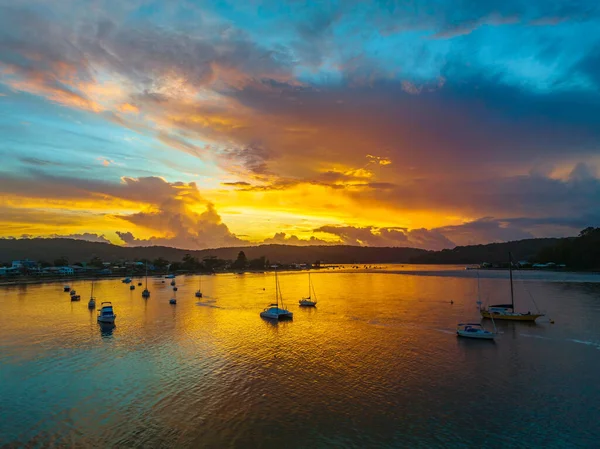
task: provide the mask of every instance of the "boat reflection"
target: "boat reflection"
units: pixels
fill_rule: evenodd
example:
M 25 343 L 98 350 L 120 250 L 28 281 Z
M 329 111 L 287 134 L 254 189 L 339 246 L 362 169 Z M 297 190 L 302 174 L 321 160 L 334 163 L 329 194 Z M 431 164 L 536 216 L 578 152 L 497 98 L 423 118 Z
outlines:
M 106 338 L 112 337 L 114 330 L 117 326 L 113 323 L 98 323 L 100 330 L 101 337 Z

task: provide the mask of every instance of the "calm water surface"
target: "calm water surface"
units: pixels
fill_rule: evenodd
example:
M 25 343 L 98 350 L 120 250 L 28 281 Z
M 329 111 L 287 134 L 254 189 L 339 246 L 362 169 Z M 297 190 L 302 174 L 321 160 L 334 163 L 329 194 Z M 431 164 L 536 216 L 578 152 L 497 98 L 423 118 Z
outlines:
M 98 281 L 94 290 L 98 301 L 111 300 L 118 315 L 115 328 L 101 328 L 87 306 L 90 282 L 76 281 L 71 284 L 82 296 L 81 302 L 72 303 L 60 284 L 0 287 L 0 446 L 14 447 L 287 447 L 600 447 L 600 276 L 559 273 L 524 273 L 515 285 L 519 310 L 535 310 L 531 297 L 557 324 L 496 323 L 502 335 L 494 342 L 457 339 L 454 332 L 457 321 L 479 320 L 475 303 L 477 291 L 476 272 L 450 267 L 387 266 L 381 270 L 342 270 L 314 272 L 312 277 L 319 301 L 317 309 L 299 309 L 296 301 L 307 292 L 307 273 L 281 273 L 280 284 L 288 307 L 294 312 L 294 321 L 272 324 L 260 318 L 259 313 L 274 297 L 273 274 L 227 274 L 203 277 L 204 299 L 194 298 L 198 277 L 178 277 L 177 306 L 168 305 L 171 287 L 157 279 L 149 280 L 152 298 L 141 299 L 141 286 L 132 291 L 118 280 Z M 481 271 L 481 295 L 484 302 L 505 302 L 509 294 L 506 271 Z

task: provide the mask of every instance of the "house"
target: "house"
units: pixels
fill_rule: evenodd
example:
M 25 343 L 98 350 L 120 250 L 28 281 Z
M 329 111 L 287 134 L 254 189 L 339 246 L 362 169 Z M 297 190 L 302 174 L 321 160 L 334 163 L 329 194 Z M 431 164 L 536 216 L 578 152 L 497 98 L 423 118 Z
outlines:
M 18 260 L 12 261 L 12 265 L 11 268 L 19 270 L 26 269 L 28 270 L 37 269 L 38 266 L 37 262 L 26 259 L 24 260 Z
M 62 267 L 58 267 L 58 273 L 62 275 L 73 275 L 74 273 L 74 269 L 68 266 L 64 266 Z

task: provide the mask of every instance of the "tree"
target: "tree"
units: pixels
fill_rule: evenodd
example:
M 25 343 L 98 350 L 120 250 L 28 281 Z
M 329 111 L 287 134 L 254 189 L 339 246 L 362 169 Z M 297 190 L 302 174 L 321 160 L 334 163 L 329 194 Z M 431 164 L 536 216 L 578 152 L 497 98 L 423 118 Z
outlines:
M 182 268 L 188 270 L 192 271 L 200 268 L 201 264 L 196 257 L 191 256 L 190 254 L 186 254 L 183 258 Z
M 235 269 L 245 269 L 247 266 L 247 259 L 245 253 L 241 250 L 238 254 L 236 261 L 233 263 L 231 267 Z
M 88 265 L 95 268 L 103 268 L 103 260 L 97 256 L 94 256 L 90 261 Z
M 160 257 L 156 259 L 152 262 L 152 263 L 156 269 L 160 270 L 164 270 L 169 265 L 169 261 L 161 257 Z
M 266 265 L 266 260 L 265 256 L 261 256 L 261 257 L 256 259 L 252 259 L 248 264 L 249 269 L 264 269 Z

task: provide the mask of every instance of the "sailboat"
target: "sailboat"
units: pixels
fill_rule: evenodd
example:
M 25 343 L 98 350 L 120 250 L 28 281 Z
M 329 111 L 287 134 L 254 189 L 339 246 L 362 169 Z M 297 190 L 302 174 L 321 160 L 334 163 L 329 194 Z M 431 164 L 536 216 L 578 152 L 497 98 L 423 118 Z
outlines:
M 482 324 L 478 323 L 459 323 L 457 326 L 457 336 L 469 338 L 480 339 L 492 340 L 497 336 L 497 332 L 493 316 L 491 317 L 494 328 L 493 332 L 485 329 Z M 479 272 L 477 272 L 477 303 L 481 308 L 480 291 L 480 285 Z
M 293 313 L 283 308 L 284 307 L 280 289 L 277 275 L 277 271 L 275 271 L 276 293 L 276 303 L 271 305 L 263 310 L 259 315 L 264 318 L 276 320 L 293 319 Z M 278 306 L 281 301 L 281 307 Z
M 145 298 L 146 298 L 150 297 L 150 293 L 148 289 L 148 283 L 147 285 L 148 279 L 148 270 L 147 261 L 146 264 L 145 283 L 145 288 L 142 293 L 142 297 Z
M 94 297 L 93 295 L 94 283 L 92 280 L 90 299 L 88 303 L 88 308 L 91 309 L 95 308 L 96 302 Z
M 510 281 L 511 303 L 507 304 L 490 305 L 488 308 L 480 308 L 480 313 L 483 318 L 490 318 L 498 320 L 527 321 L 533 322 L 538 318 L 545 315 L 540 313 L 535 314 L 528 311 L 527 313 L 515 312 L 514 295 L 512 264 L 512 255 L 509 251 L 509 271 Z
M 309 289 L 309 293 L 308 297 L 300 299 L 298 304 L 302 307 L 315 307 L 317 303 L 316 293 L 314 291 L 314 287 L 311 282 L 310 276 L 310 272 L 308 273 Z M 311 292 L 313 296 L 314 294 L 314 299 L 313 301 L 313 297 L 311 296 Z
M 204 297 L 203 296 L 201 289 L 201 275 L 199 275 L 199 287 L 198 291 L 195 292 L 195 297 L 200 298 Z

